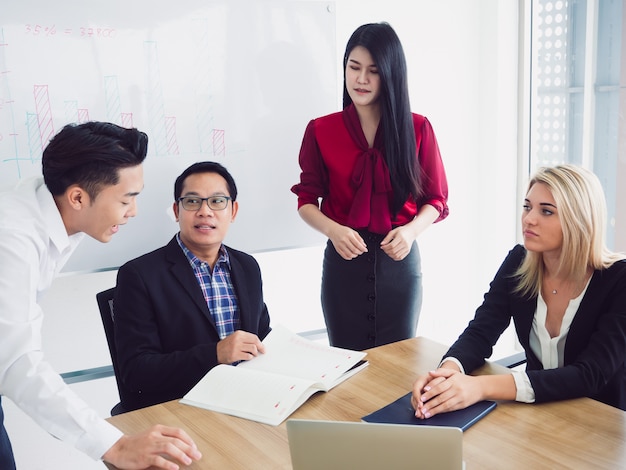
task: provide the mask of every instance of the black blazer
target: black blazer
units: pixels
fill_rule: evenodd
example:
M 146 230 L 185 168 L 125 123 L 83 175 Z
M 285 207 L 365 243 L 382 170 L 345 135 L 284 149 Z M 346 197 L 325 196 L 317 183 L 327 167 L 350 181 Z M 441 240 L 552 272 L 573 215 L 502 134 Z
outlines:
M 564 352 L 564 366 L 556 369 L 544 370 L 540 361 L 530 349 L 529 338 L 538 298 L 525 298 L 512 294 L 516 279 L 511 277 L 525 256 L 526 249 L 520 244 L 511 250 L 498 271 L 482 304 L 476 312 L 475 317 L 444 357 L 456 357 L 467 371 L 473 371 L 492 355 L 492 347 L 513 318 L 517 336 L 526 353 L 527 361 L 526 371 L 534 390 L 536 403 L 588 396 L 626 411 L 626 261 L 615 262 L 609 269 L 594 272 L 586 292 L 576 313 L 567 336 Z
M 127 411 L 183 397 L 211 368 L 218 364 L 216 346 L 220 339 L 214 322 L 190 264 L 174 237 L 166 246 L 128 262 L 119 269 L 114 304 L 115 336 L 121 382 L 120 397 L 123 406 Z M 240 309 L 241 329 L 255 334 L 262 339 L 270 332 L 270 318 L 263 298 L 260 268 L 253 256 L 227 247 L 231 265 L 231 276 Z

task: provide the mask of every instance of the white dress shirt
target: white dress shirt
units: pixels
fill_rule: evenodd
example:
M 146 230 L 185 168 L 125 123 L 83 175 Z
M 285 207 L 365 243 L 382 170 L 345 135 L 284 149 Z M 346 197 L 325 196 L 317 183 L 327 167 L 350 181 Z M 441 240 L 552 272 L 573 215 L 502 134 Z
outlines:
M 559 335 L 552 338 L 546 327 L 547 306 L 540 292 L 537 302 L 537 307 L 529 336 L 529 344 L 532 351 L 541 361 L 544 369 L 552 369 L 564 366 L 564 353 L 566 340 L 572 322 L 583 298 L 589 284 L 590 278 L 585 287 L 579 296 L 570 300 L 562 320 Z M 521 371 L 514 371 L 513 375 L 517 389 L 517 393 L 516 400 L 523 402 L 535 402 L 535 395 L 533 389 L 526 373 Z
M 42 350 L 41 332 L 43 315 L 39 300 L 82 239 L 84 234 L 68 235 L 53 198 L 40 177 L 23 180 L 15 189 L 0 194 L 0 393 L 9 398 L 48 432 L 97 460 L 123 435 L 120 431 L 101 417 L 70 389 L 45 359 Z

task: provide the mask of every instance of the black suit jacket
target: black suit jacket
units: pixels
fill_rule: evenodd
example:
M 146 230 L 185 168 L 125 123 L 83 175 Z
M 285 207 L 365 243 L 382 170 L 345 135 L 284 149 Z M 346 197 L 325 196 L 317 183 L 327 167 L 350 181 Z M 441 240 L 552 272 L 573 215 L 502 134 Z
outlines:
M 120 396 L 123 407 L 130 410 L 180 398 L 185 394 L 217 363 L 217 344 L 220 340 L 217 329 L 190 264 L 174 237 L 166 246 L 128 262 L 119 269 L 114 304 L 115 336 L 121 382 Z M 241 329 L 255 334 L 262 339 L 270 332 L 268 311 L 263 299 L 261 273 L 257 262 L 251 255 L 227 247 L 231 266 L 231 276 L 240 309 Z
M 523 298 L 512 293 L 516 282 L 513 274 L 525 256 L 525 248 L 519 244 L 511 250 L 498 271 L 482 304 L 478 309 L 474 319 L 444 357 L 456 357 L 467 371 L 473 371 L 492 355 L 492 347 L 513 318 L 518 338 L 527 356 L 527 373 L 535 393 L 535 402 L 542 402 L 588 396 L 626 411 L 626 261 L 619 261 L 606 270 L 595 271 L 568 332 L 564 352 L 564 366 L 556 369 L 544 370 L 540 361 L 532 351 L 529 344 L 529 338 L 538 298 Z

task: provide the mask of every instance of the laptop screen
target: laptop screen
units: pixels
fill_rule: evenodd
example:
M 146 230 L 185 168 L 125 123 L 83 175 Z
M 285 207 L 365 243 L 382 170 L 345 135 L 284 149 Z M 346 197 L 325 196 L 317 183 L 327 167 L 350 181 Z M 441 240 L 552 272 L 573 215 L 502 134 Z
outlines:
M 433 468 L 445 470 L 459 470 L 463 469 L 462 450 L 462 432 L 460 428 L 437 426 L 420 426 L 355 422 L 290 419 L 286 424 L 293 470 L 359 468 L 360 470 Z

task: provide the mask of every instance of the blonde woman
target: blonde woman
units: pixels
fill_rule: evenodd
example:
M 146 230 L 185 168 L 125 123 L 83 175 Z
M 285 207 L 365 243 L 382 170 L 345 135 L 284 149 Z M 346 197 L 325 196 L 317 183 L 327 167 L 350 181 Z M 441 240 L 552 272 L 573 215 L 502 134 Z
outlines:
M 606 207 L 601 183 L 593 173 L 572 164 L 540 169 L 529 182 L 522 218 L 524 245 L 514 247 L 503 262 L 474 318 L 444 357 L 438 369 L 418 378 L 414 383 L 412 401 L 417 417 L 426 418 L 440 413 L 464 408 L 483 399 L 508 400 L 536 403 L 588 396 L 626 411 L 626 264 L 624 255 L 609 251 L 605 245 Z M 527 358 L 526 370 L 501 375 L 476 377 L 465 375 L 479 367 L 492 353 L 492 347 L 512 320 Z

